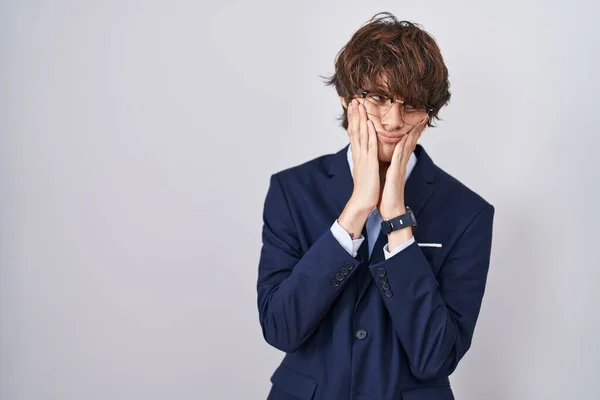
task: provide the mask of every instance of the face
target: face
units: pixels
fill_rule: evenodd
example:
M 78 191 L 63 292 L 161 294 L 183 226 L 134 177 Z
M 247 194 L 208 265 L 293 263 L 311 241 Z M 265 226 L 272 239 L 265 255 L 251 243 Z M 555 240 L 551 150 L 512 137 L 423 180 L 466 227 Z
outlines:
M 402 115 L 402 108 L 400 103 L 394 103 L 386 113 L 380 117 L 372 114 L 367 114 L 367 116 L 373 123 L 377 132 L 378 146 L 378 157 L 381 162 L 391 163 L 392 157 L 396 143 L 400 141 L 402 137 L 410 133 L 420 136 L 424 127 L 426 120 L 415 126 L 406 124 L 403 120 Z M 340 97 L 342 106 L 347 109 L 347 104 L 344 98 Z M 360 103 L 364 105 L 365 99 L 357 97 Z

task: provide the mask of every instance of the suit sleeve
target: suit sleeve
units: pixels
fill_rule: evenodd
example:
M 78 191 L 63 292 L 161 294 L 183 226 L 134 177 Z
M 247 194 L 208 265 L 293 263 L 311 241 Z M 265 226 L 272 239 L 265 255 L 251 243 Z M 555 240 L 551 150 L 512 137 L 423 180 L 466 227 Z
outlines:
M 317 240 L 303 253 L 297 231 L 281 184 L 276 174 L 271 176 L 269 187 L 264 204 L 262 238 L 262 245 L 259 262 L 257 286 L 259 319 L 265 340 L 274 347 L 288 353 L 294 352 L 311 336 L 330 309 L 332 304 L 357 268 L 361 261 L 351 256 L 340 244 L 329 229 L 325 230 Z
M 483 298 L 489 265 L 491 249 L 494 206 L 488 205 L 475 218 L 456 242 L 442 266 L 436 279 L 425 255 L 417 243 L 413 243 L 401 252 L 384 261 L 371 265 L 370 269 L 380 290 L 391 319 L 395 333 L 407 354 L 412 372 L 417 378 L 425 380 L 443 376 L 449 376 L 455 369 L 460 360 L 469 349 Z

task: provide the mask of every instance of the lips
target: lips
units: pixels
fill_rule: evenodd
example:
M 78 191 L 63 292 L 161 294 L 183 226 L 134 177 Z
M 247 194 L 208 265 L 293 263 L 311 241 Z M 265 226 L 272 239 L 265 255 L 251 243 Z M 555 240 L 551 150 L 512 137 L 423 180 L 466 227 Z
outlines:
M 384 134 L 381 132 L 377 132 L 379 138 L 382 142 L 387 143 L 396 143 L 401 140 L 404 135 L 395 136 Z

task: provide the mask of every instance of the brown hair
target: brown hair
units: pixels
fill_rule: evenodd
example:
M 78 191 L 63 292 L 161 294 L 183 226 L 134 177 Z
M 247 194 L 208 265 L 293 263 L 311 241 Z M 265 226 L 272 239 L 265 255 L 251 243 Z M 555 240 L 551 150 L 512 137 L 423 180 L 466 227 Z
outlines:
M 359 94 L 358 90 L 362 89 L 389 94 L 414 106 L 420 106 L 431 109 L 428 125 L 432 128 L 434 119 L 439 120 L 438 112 L 450 99 L 448 72 L 438 46 L 433 37 L 415 23 L 400 21 L 391 13 L 383 12 L 375 15 L 354 34 L 350 40 L 338 53 L 335 60 L 335 73 L 329 78 L 323 77 L 326 85 L 334 85 L 338 94 L 349 102 L 351 98 Z M 339 119 L 343 128 L 348 129 L 347 112 L 345 108 Z

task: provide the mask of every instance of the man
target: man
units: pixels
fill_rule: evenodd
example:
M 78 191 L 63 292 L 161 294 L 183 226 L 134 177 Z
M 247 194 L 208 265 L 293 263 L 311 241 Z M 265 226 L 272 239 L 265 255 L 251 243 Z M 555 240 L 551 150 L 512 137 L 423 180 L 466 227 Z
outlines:
M 259 317 L 265 341 L 288 354 L 271 377 L 272 387 L 268 398 L 274 400 L 366 399 L 445 400 L 454 398 L 447 378 L 470 347 L 484 292 L 490 258 L 494 207 L 437 166 L 417 142 L 425 126 L 432 126 L 440 110 L 450 99 L 448 73 L 434 38 L 417 26 L 386 13 L 378 14 L 357 31 L 337 56 L 334 74 L 326 83 L 335 86 L 344 110 L 342 121 L 351 143 L 336 154 L 326 155 L 272 175 L 264 206 L 263 245 L 260 256 L 257 287 Z

